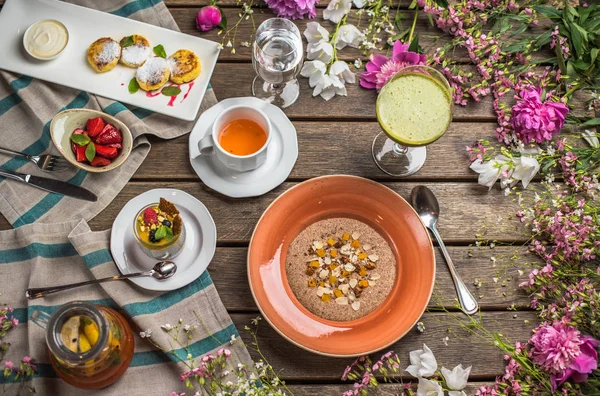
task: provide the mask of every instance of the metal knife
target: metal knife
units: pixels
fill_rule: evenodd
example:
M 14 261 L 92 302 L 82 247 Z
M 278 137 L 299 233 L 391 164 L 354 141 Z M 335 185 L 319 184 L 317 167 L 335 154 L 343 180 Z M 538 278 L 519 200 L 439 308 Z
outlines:
M 97 202 L 97 196 L 93 193 L 86 189 L 69 183 L 58 180 L 26 174 L 0 169 L 0 175 L 11 179 L 23 182 L 46 191 L 93 202 Z

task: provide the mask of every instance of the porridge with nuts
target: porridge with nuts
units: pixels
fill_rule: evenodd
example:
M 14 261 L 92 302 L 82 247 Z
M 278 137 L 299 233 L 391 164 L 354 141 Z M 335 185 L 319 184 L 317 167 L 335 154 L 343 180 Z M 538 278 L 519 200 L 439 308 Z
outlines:
M 363 222 L 346 218 L 331 218 L 313 223 L 300 233 L 289 246 L 286 263 L 286 274 L 291 288 L 301 304 L 314 314 L 325 319 L 337 321 L 348 321 L 357 319 L 371 313 L 386 299 L 392 288 L 396 275 L 396 261 L 390 246 L 378 232 Z

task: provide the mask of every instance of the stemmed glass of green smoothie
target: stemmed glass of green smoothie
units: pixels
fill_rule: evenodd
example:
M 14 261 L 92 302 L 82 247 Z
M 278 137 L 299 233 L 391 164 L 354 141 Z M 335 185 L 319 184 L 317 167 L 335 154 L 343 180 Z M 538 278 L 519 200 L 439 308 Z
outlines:
M 442 74 L 431 67 L 419 65 L 405 67 L 401 70 L 383 86 L 378 96 L 376 105 L 377 119 L 383 131 L 375 137 L 372 146 L 372 154 L 375 162 L 380 169 L 391 176 L 407 176 L 416 172 L 424 165 L 426 157 L 426 146 L 434 142 L 444 134 L 450 125 L 453 114 L 452 90 L 448 82 Z

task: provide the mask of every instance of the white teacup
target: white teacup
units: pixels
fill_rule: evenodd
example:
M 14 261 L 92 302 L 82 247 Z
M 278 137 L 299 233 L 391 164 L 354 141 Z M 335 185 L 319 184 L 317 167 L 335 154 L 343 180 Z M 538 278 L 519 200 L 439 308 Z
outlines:
M 260 110 L 250 107 L 242 105 L 238 105 L 223 110 L 217 117 L 213 124 L 211 133 L 200 140 L 198 144 L 200 155 L 215 155 L 227 167 L 237 171 L 247 171 L 255 169 L 261 166 L 265 161 L 267 157 L 267 148 L 271 140 L 271 123 L 267 116 Z M 264 129 L 267 134 L 267 139 L 264 145 L 257 151 L 249 155 L 241 156 L 230 153 L 223 149 L 219 142 L 219 135 L 226 124 L 238 119 L 248 119 L 257 123 Z

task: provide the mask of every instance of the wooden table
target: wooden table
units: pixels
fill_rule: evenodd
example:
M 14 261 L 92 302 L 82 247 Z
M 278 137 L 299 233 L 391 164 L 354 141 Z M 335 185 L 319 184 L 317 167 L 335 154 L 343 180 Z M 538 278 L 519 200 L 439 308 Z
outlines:
M 301 91 L 300 100 L 286 111 L 298 131 L 299 158 L 288 180 L 277 188 L 261 197 L 248 199 L 232 199 L 210 190 L 198 178 L 188 162 L 188 135 L 169 141 L 153 140 L 150 154 L 131 180 L 113 202 L 91 222 L 92 229 L 99 230 L 110 228 L 114 218 L 128 200 L 147 190 L 165 187 L 181 189 L 194 195 L 208 207 L 217 225 L 218 247 L 209 271 L 224 303 L 242 335 L 244 325 L 259 314 L 250 292 L 246 274 L 246 256 L 249 239 L 259 216 L 275 198 L 295 184 L 317 176 L 336 174 L 349 174 L 366 177 L 387 185 L 406 198 L 414 186 L 425 183 L 439 198 L 442 215 L 438 226 L 461 276 L 479 301 L 484 324 L 491 330 L 499 330 L 514 340 L 526 341 L 536 323 L 536 314 L 527 308 L 529 299 L 517 287 L 527 274 L 519 276 L 515 267 L 506 268 L 493 263 L 492 256 L 506 263 L 517 247 L 480 248 L 473 246 L 478 233 L 488 239 L 521 245 L 527 238 L 524 228 L 513 216 L 518 207 L 512 197 L 505 197 L 496 187 L 489 192 L 477 183 L 477 175 L 469 169 L 465 147 L 480 137 L 492 139 L 496 124 L 490 98 L 455 109 L 454 121 L 445 136 L 428 148 L 426 164 L 418 173 L 405 179 L 393 179 L 379 170 L 371 158 L 371 142 L 380 130 L 375 118 L 375 93 L 349 84 L 347 97 L 336 97 L 327 102 L 319 98 L 312 98 L 307 79 L 300 78 Z M 456 325 L 456 321 L 467 318 L 456 310 L 455 290 L 444 260 L 437 248 L 437 272 L 436 287 L 427 312 L 421 318 L 427 330 L 420 334 L 416 329 L 392 347 L 403 360 L 403 369 L 408 365 L 408 351 L 420 348 L 424 342 L 434 351 L 440 366 L 451 368 L 460 363 L 473 366 L 470 378 L 473 382 L 466 392 L 473 395 L 477 386 L 491 382 L 505 370 L 502 355 L 490 342 L 470 335 Z M 340 380 L 343 369 L 353 360 L 327 358 L 312 354 L 290 344 L 263 322 L 259 332 L 259 342 L 264 355 L 297 395 L 338 395 L 352 386 Z M 251 95 L 250 88 L 254 76 L 250 49 L 238 46 L 236 55 L 223 50 L 211 81 L 218 99 Z M 195 27 L 194 16 L 204 1 L 194 0 L 165 0 L 182 32 L 217 41 L 221 40 L 216 31 L 201 34 Z M 425 47 L 433 41 L 425 35 L 439 35 L 422 18 L 417 27 Z M 233 0 L 220 0 L 230 24 L 235 23 L 238 11 Z M 239 41 L 249 41 L 251 22 L 241 24 L 237 36 Z M 345 49 L 340 53 L 346 61 L 362 57 L 357 50 Z M 272 16 L 271 12 L 255 10 L 256 24 Z M 0 229 L 11 228 L 6 220 L 0 216 Z M 308 20 L 296 21 L 302 33 Z M 474 284 L 476 278 L 483 282 L 478 289 Z M 411 380 L 407 373 L 402 374 L 404 381 Z

